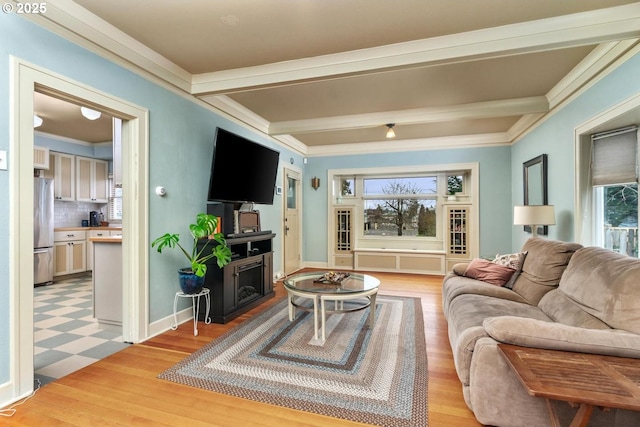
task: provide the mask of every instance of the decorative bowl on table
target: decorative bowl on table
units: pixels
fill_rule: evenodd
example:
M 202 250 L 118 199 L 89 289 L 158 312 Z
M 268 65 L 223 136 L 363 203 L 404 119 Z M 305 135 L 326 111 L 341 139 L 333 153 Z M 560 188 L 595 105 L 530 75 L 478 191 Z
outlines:
M 349 272 L 335 272 L 331 271 L 326 273 L 325 273 L 317 279 L 313 281 L 319 283 L 332 284 L 340 284 L 345 278 L 349 277 Z

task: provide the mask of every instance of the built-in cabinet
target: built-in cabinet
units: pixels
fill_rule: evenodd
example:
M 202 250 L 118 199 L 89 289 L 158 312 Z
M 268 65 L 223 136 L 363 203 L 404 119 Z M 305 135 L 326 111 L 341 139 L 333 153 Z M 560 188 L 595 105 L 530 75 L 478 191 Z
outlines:
M 338 268 L 342 268 L 353 269 L 353 253 L 352 249 L 353 231 L 353 208 L 349 207 L 340 207 L 334 209 L 335 227 L 335 243 L 333 261 L 334 266 Z
M 80 201 L 98 203 L 108 203 L 108 162 L 98 159 L 76 156 L 75 160 L 76 174 L 76 201 Z
M 49 168 L 44 170 L 43 175 L 46 178 L 54 179 L 54 196 L 55 200 L 64 201 L 75 201 L 76 180 L 75 179 L 75 156 L 63 153 L 50 151 L 49 154 Z
M 471 205 L 460 205 L 454 204 L 445 206 L 446 229 L 445 227 L 446 246 L 447 271 L 450 271 L 454 264 L 466 261 L 470 261 L 472 257 L 471 244 L 470 240 L 471 236 L 470 228 L 471 216 L 470 218 Z
M 87 236 L 86 231 L 56 231 L 54 234 L 54 271 L 53 275 L 57 276 L 82 272 L 87 271 Z

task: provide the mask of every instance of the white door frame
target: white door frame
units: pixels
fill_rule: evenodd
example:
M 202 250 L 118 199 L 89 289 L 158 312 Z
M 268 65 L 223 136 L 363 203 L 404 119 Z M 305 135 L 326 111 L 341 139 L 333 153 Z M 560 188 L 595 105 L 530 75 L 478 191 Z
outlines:
M 9 163 L 10 175 L 9 261 L 10 297 L 10 380 L 0 386 L 0 402 L 14 401 L 31 393 L 34 387 L 33 290 L 33 153 L 34 140 L 33 119 L 34 106 L 33 102 L 35 90 L 71 100 L 80 100 L 87 105 L 123 119 L 122 145 L 123 175 L 123 253 L 123 312 L 128 314 L 123 317 L 123 339 L 128 342 L 139 342 L 147 338 L 149 329 L 148 308 L 148 199 L 148 110 L 14 57 L 12 57 L 11 75 L 10 142 L 11 159 Z
M 288 178 L 289 174 L 295 177 L 298 182 L 298 186 L 296 195 L 297 199 L 298 221 L 297 227 L 298 233 L 298 239 L 296 243 L 298 252 L 300 256 L 299 267 L 302 268 L 302 220 L 302 200 L 303 196 L 302 173 L 300 169 L 295 167 L 283 166 L 283 176 L 285 192 L 285 196 L 288 194 Z M 283 249 L 283 258 L 282 260 L 283 272 L 286 276 L 286 261 L 287 257 L 286 248 L 286 229 L 287 225 L 285 220 L 287 213 L 287 198 L 288 197 L 283 197 L 283 212 L 282 225 L 283 237 L 282 241 Z

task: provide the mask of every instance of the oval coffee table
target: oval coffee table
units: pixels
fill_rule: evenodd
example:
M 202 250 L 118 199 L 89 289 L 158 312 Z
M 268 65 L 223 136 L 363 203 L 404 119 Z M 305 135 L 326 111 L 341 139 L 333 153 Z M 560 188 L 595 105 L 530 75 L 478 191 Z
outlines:
M 297 309 L 314 313 L 314 338 L 318 340 L 318 320 L 319 314 L 322 322 L 322 340 L 325 340 L 325 329 L 326 313 L 337 313 L 357 311 L 371 307 L 369 315 L 369 326 L 373 327 L 375 319 L 375 301 L 380 281 L 376 278 L 366 274 L 352 273 L 338 282 L 333 282 L 322 280 L 326 272 L 318 271 L 295 274 L 286 278 L 283 282 L 288 294 L 288 306 L 289 320 L 294 321 Z M 345 309 L 343 302 L 347 300 L 354 300 L 366 297 L 366 302 L 354 308 Z M 313 299 L 313 308 L 304 306 L 297 302 L 295 298 Z M 334 301 L 334 310 L 327 310 L 325 304 L 328 301 Z M 318 308 L 319 304 L 321 309 L 319 313 Z

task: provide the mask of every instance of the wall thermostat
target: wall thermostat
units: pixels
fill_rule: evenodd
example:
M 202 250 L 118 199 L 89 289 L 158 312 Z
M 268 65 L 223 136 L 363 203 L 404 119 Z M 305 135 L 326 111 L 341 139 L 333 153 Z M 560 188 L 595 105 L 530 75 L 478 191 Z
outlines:
M 159 196 L 165 196 L 166 194 L 166 189 L 164 187 L 160 186 L 158 186 L 157 188 L 156 186 L 155 193 Z

